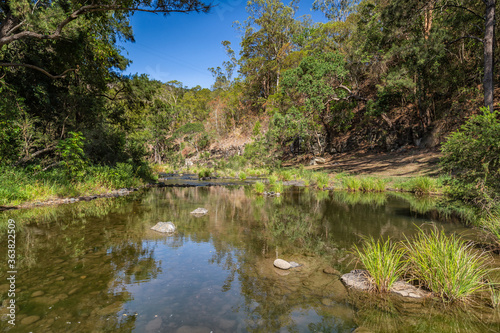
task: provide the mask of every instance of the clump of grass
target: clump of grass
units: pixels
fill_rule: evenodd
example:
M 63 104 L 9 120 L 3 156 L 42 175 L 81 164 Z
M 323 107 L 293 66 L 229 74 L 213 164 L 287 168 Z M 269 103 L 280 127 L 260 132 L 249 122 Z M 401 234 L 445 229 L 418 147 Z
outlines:
M 239 179 L 243 181 L 247 179 L 247 176 L 245 172 L 241 171 L 240 171 L 238 175 Z
M 436 228 L 427 233 L 420 229 L 418 235 L 411 240 L 407 240 L 406 247 L 408 255 L 408 263 L 411 267 L 410 272 L 414 278 L 446 302 L 466 302 L 476 293 L 486 288 L 485 279 L 490 271 L 486 266 L 486 258 L 484 253 L 474 251 L 471 243 L 466 243 L 457 235 L 446 236 L 443 231 Z
M 211 175 L 211 170 L 207 168 L 201 168 L 198 172 L 198 178 L 201 179 L 201 178 L 210 177 Z
M 374 284 L 379 292 L 385 292 L 389 291 L 394 283 L 400 279 L 405 267 L 404 257 L 405 253 L 404 249 L 395 244 L 388 239 L 385 241 L 375 240 L 371 237 L 369 238 L 365 238 L 361 250 L 355 245 L 355 250 L 361 261 L 369 273 L 373 284 Z
M 328 174 L 324 173 L 318 173 L 315 175 L 317 187 L 322 190 L 324 189 L 328 186 L 329 182 L 329 178 Z
M 365 192 L 381 192 L 385 191 L 385 181 L 379 178 L 369 177 L 363 177 L 365 178 L 361 178 L 360 183 L 361 181 L 360 188 L 361 190 Z
M 347 176 L 349 177 L 345 177 L 342 179 L 342 183 L 345 190 L 346 189 L 350 191 L 359 191 L 361 188 L 361 182 L 359 178 L 351 176 Z
M 491 306 L 494 308 L 498 308 L 500 305 L 500 291 L 497 286 L 493 283 L 489 283 L 491 284 L 488 284 L 490 293 L 491 302 Z
M 282 182 L 276 182 L 272 187 L 272 191 L 276 193 L 282 193 L 284 188 Z
M 419 176 L 421 177 L 412 178 L 404 182 L 394 185 L 398 188 L 408 191 L 416 193 L 421 195 L 430 193 L 436 191 L 437 187 L 437 182 L 435 179 L 425 176 Z
M 278 177 L 277 176 L 273 174 L 274 175 L 269 176 L 268 179 L 270 185 L 274 185 L 278 179 Z
M 254 183 L 254 191 L 258 194 L 262 194 L 264 192 L 265 188 L 265 184 L 259 181 L 258 181 Z
M 290 170 L 282 170 L 279 174 L 279 178 L 283 181 L 287 181 L 291 180 L 293 176 L 293 172 Z

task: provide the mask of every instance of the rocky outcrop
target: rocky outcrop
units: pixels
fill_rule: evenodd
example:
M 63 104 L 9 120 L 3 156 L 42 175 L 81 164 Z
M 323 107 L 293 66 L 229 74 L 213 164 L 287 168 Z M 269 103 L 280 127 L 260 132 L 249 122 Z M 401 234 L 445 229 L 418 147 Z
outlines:
M 159 232 L 172 234 L 173 233 L 177 230 L 176 229 L 175 225 L 171 222 L 158 222 L 156 225 L 151 228 L 151 229 Z
M 359 290 L 376 290 L 375 285 L 371 282 L 369 273 L 365 270 L 361 270 L 357 269 L 350 272 L 341 276 L 341 281 L 348 287 Z M 416 287 L 404 281 L 400 280 L 395 282 L 391 288 L 390 292 L 400 295 L 404 297 L 418 298 L 422 298 L 431 297 L 431 293 L 422 289 Z

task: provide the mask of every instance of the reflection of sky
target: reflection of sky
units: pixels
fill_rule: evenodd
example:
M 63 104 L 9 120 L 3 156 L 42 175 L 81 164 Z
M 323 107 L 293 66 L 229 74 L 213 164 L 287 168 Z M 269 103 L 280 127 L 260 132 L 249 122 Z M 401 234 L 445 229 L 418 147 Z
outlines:
M 143 243 L 144 248 L 154 248 L 154 259 L 158 263 L 160 272 L 155 280 L 140 281 L 126 285 L 126 289 L 131 295 L 131 299 L 124 307 L 124 314 L 137 314 L 136 327 L 136 332 L 143 332 L 148 323 L 161 317 L 162 326 L 177 327 L 186 325 L 191 326 L 203 326 L 214 330 L 223 320 L 236 322 L 237 316 L 242 314 L 233 313 L 231 308 L 238 305 L 240 288 L 238 280 L 233 281 L 231 289 L 223 293 L 222 289 L 230 273 L 218 264 L 209 264 L 215 253 L 215 248 L 209 243 L 197 243 L 185 240 L 181 247 L 173 248 L 160 241 L 147 241 Z

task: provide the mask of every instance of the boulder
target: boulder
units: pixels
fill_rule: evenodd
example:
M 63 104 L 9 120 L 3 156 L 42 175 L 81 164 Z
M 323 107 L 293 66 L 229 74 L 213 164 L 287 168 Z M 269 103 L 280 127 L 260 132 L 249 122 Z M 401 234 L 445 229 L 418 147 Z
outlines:
M 202 216 L 208 213 L 208 210 L 204 208 L 198 208 L 193 211 L 190 213 L 197 217 Z
M 289 262 L 288 262 L 282 259 L 276 259 L 274 262 L 274 266 L 280 269 L 287 270 L 293 267 L 292 266 Z
M 373 287 L 370 281 L 370 274 L 365 270 L 361 270 L 357 269 L 350 272 L 341 276 L 341 280 L 346 286 L 354 289 L 363 290 L 369 290 L 373 288 Z
M 168 222 L 159 222 L 154 226 L 150 229 L 160 232 L 165 233 L 174 233 L 176 229 L 175 225 L 171 222 L 170 221 Z
M 350 272 L 341 276 L 341 280 L 346 286 L 354 289 L 363 290 L 375 290 L 375 285 L 371 281 L 369 273 L 365 270 L 358 270 L 358 269 Z M 404 297 L 417 298 L 422 298 L 431 297 L 431 293 L 422 289 L 416 287 L 404 281 L 400 280 L 394 283 L 390 289 L 390 292 L 400 295 Z

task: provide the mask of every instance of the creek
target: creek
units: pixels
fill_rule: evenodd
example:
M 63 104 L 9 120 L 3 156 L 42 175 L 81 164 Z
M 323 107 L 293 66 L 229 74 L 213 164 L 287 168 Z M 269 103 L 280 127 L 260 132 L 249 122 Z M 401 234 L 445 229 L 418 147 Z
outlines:
M 500 317 L 497 311 L 483 305 L 460 308 L 445 306 L 435 300 L 417 301 L 389 295 L 379 296 L 347 290 L 336 275 L 323 272 L 336 270 L 344 274 L 360 266 L 351 250 L 366 236 L 403 239 L 417 233 L 417 227 L 434 223 L 447 232 L 456 232 L 471 240 L 478 237 L 473 229 L 467 229 L 459 223 L 440 223 L 414 211 L 408 201 L 392 194 L 352 194 L 344 192 L 322 192 L 292 187 L 279 197 L 263 197 L 254 194 L 249 186 L 232 186 L 151 188 L 123 197 L 1 213 L 0 255 L 5 259 L 0 262 L 1 277 L 7 276 L 7 219 L 16 220 L 16 326 L 6 320 L 9 284 L 6 279 L 0 280 L 1 310 L 0 330 L 8 332 L 259 332 L 353 332 L 436 332 L 500 332 Z M 174 235 L 165 235 L 149 229 L 159 221 L 172 221 L 178 229 Z M 276 258 L 298 262 L 303 266 L 283 271 L 272 266 Z M 208 215 L 196 217 L 189 213 L 199 207 L 208 209 Z

